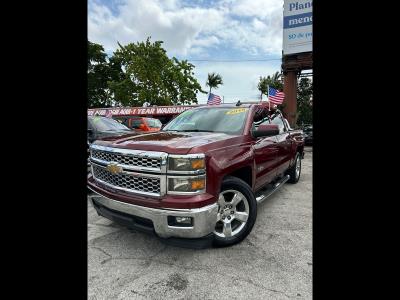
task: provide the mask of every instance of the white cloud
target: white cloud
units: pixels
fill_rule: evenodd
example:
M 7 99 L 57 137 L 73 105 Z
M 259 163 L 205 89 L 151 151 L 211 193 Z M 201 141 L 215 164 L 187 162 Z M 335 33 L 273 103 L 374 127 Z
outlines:
M 229 21 L 227 22 L 226 27 L 221 33 L 222 37 L 227 40 L 231 40 L 232 44 L 239 49 L 244 49 L 255 55 L 264 55 L 269 54 L 280 55 L 282 48 L 282 38 L 283 0 L 240 0 L 238 1 L 224 1 L 226 5 L 230 5 Z
M 244 52 L 248 51 L 250 55 L 263 55 L 267 54 L 280 55 L 282 46 L 282 12 L 283 0 L 258 0 L 220 1 L 211 8 L 198 7 L 186 7 L 178 0 L 124 0 L 115 4 L 116 15 L 114 15 L 108 7 L 93 0 L 89 1 L 88 34 L 90 40 L 104 45 L 109 53 L 117 47 L 117 41 L 123 44 L 145 40 L 149 35 L 154 40 L 164 40 L 164 46 L 170 55 L 181 55 L 185 56 L 199 52 L 198 50 L 190 51 L 194 47 L 201 47 L 208 48 L 220 44 Z
M 281 0 L 239 0 L 233 2 L 232 13 L 236 15 L 243 16 L 254 17 L 254 16 L 262 18 L 269 18 L 274 15 L 277 11 L 283 12 L 283 1 Z
M 178 1 L 136 0 L 127 0 L 117 8 L 118 13 L 116 16 L 112 15 L 110 9 L 103 5 L 93 2 L 89 2 L 88 30 L 89 40 L 100 43 L 105 46 L 107 51 L 111 51 L 115 49 L 118 41 L 123 44 L 145 40 L 149 35 L 154 40 L 163 40 L 165 47 L 169 54 L 174 55 L 186 55 L 192 46 L 196 46 L 196 42 L 201 43 L 200 33 L 207 35 L 211 33 L 219 27 L 224 19 L 222 13 L 215 9 L 196 8 L 184 8 L 178 9 L 180 5 Z

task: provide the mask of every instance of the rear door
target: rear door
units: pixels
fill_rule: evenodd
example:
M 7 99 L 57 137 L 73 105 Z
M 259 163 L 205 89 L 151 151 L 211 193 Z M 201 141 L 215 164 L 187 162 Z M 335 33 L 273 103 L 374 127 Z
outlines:
M 290 163 L 291 155 L 291 148 L 292 144 L 290 132 L 286 126 L 281 114 L 277 113 L 276 115 L 272 117 L 271 122 L 273 124 L 277 124 L 280 131 L 279 135 L 276 136 L 277 140 L 277 146 L 278 150 L 277 155 L 277 175 L 284 173 L 288 168 Z
M 277 140 L 276 136 L 271 136 L 269 137 L 261 137 L 253 139 L 253 146 L 255 158 L 255 167 L 256 175 L 255 188 L 258 189 L 270 182 L 276 177 L 276 170 L 278 149 Z M 253 128 L 257 128 L 260 124 L 261 125 L 271 124 L 268 116 L 260 121 L 253 123 Z

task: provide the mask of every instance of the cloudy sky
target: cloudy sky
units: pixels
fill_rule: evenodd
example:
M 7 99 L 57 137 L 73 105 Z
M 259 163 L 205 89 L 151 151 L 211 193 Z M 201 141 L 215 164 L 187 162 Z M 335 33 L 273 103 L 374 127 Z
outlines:
M 238 100 L 257 100 L 259 96 L 257 85 L 259 76 L 266 76 L 280 70 L 282 45 L 282 34 L 283 0 L 128 0 L 88 0 L 88 37 L 90 41 L 103 45 L 107 53 L 111 55 L 117 46 L 117 41 L 124 45 L 131 42 L 144 41 L 148 36 L 152 36 L 152 41 L 159 40 L 165 41 L 163 45 L 169 57 L 175 56 L 179 59 L 188 59 L 195 66 L 195 75 L 204 89 L 208 90 L 205 85 L 207 73 L 216 72 L 222 75 L 225 84 L 213 92 L 218 95 L 223 96 L 226 103 Z M 200 103 L 206 103 L 207 96 L 200 93 L 198 97 Z

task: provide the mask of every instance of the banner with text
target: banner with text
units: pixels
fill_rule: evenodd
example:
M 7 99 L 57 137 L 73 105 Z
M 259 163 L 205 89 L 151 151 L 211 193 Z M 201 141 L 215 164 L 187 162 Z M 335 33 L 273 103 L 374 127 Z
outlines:
M 293 54 L 312 51 L 312 0 L 284 0 L 283 25 L 283 55 Z
M 88 116 L 92 116 L 97 115 L 102 116 L 106 116 L 107 112 L 111 112 L 111 115 L 115 116 L 128 115 L 150 115 L 154 116 L 163 115 L 174 115 L 182 113 L 182 112 L 197 106 L 159 106 L 155 107 L 148 107 L 142 108 L 144 107 L 112 108 L 108 108 L 88 109 Z

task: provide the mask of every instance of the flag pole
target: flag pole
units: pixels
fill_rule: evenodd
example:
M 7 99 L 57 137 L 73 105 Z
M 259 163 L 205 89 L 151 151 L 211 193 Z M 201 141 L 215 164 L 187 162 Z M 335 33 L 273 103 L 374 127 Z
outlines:
M 270 112 L 270 106 L 269 91 L 269 85 L 267 85 L 267 91 L 268 105 L 269 103 L 268 109 Z

